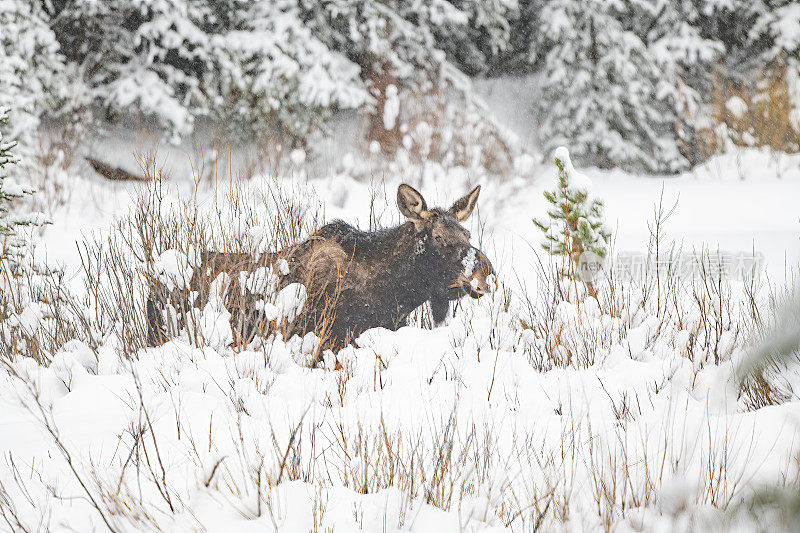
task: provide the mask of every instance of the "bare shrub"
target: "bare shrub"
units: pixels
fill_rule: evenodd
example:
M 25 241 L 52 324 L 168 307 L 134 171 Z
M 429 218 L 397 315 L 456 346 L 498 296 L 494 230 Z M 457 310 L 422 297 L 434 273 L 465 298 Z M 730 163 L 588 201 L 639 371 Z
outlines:
M 797 153 L 800 149 L 800 131 L 792 116 L 797 110 L 791 96 L 787 65 L 776 64 L 750 78 L 742 79 L 726 77 L 717 72 L 713 77 L 714 91 L 710 106 L 712 126 L 698 128 L 695 132 L 701 160 L 693 163 L 698 164 L 715 154 L 728 152 L 730 144 L 741 147 L 768 147 L 778 152 Z

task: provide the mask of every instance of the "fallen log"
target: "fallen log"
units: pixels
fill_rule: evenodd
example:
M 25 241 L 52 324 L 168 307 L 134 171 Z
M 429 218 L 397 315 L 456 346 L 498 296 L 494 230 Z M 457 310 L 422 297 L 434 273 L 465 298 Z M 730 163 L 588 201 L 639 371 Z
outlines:
M 101 176 L 109 180 L 116 181 L 147 181 L 147 178 L 141 175 L 132 173 L 125 170 L 102 162 L 91 157 L 85 156 L 85 160 L 89 163 L 93 170 Z

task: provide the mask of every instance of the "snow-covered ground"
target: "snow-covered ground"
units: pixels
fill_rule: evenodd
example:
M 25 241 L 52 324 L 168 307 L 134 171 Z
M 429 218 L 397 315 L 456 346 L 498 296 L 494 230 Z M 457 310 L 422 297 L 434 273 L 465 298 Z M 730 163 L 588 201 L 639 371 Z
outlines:
M 696 330 L 643 309 L 614 317 L 591 301 L 560 303 L 541 325 L 583 342 L 584 359 L 563 366 L 545 361 L 543 340 L 519 324 L 526 297 L 542 288 L 540 234 L 530 220 L 546 212 L 542 191 L 555 184 L 555 166 L 543 163 L 529 177 L 485 182 L 471 229 L 497 270 L 501 288 L 489 296 L 462 304 L 446 325 L 435 329 L 370 330 L 339 355 L 340 369 L 306 367 L 303 340 L 272 338 L 253 351 L 195 346 L 184 336 L 124 359 L 116 336 L 110 334 L 95 351 L 79 341 L 66 344 L 46 369 L 27 359 L 12 364 L 17 377 L 0 374 L 0 495 L 18 515 L 0 521 L 0 531 L 19 521 L 33 530 L 60 531 L 263 531 L 510 531 L 607 529 L 661 531 L 752 527 L 742 517 L 726 522 L 736 505 L 762 487 L 796 485 L 798 478 L 798 397 L 753 411 L 738 392 L 736 369 L 748 350 L 733 339 L 717 364 L 708 352 L 688 352 Z M 616 252 L 645 256 L 655 207 L 676 208 L 663 229 L 687 253 L 703 249 L 758 258 L 764 297 L 782 292 L 800 264 L 800 158 L 751 150 L 717 157 L 690 174 L 662 179 L 586 169 L 596 196 L 604 200 Z M 77 241 L 101 237 L 134 203 L 141 186 L 104 182 L 88 173 L 69 176 L 65 203 L 56 209 L 36 248 L 40 257 L 66 268 L 66 283 L 76 291 L 82 287 Z M 311 179 L 298 169 L 288 169 L 280 181 L 301 192 L 302 200 L 321 203 L 327 220 L 338 218 L 367 227 L 372 197 L 378 217 L 387 225 L 401 220 L 392 200 L 399 182 L 396 175 L 365 181 L 350 176 L 345 167 Z M 407 179 L 433 204 L 448 205 L 472 186 L 469 172 L 456 170 Z M 210 211 L 227 183 L 199 186 L 197 204 Z M 189 198 L 196 192 L 190 180 L 175 178 L 169 193 Z M 245 184 L 254 191 L 266 186 L 266 177 Z M 799 382 L 787 374 L 788 386 Z

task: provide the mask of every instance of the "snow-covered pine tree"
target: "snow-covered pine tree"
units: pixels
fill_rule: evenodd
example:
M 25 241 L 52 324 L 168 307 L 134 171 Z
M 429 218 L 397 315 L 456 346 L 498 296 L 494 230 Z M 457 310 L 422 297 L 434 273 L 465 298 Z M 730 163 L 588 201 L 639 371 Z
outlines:
M 626 3 L 591 0 L 554 0 L 546 5 L 541 17 L 543 25 L 542 32 L 547 35 L 550 48 L 545 60 L 542 92 L 538 108 L 542 121 L 540 133 L 546 151 L 563 144 L 572 145 L 574 155 L 581 164 L 607 168 L 618 166 L 631 171 L 670 171 L 682 167 L 681 162 L 673 160 L 678 153 L 673 136 L 674 117 L 669 108 L 658 99 L 657 90 L 661 73 L 656 59 L 635 32 L 625 28 L 621 21 L 631 15 Z
M 428 8 L 431 12 L 431 27 L 438 47 L 446 53 L 448 60 L 463 72 L 471 76 L 487 75 L 492 65 L 492 59 L 507 49 L 512 38 L 511 24 L 519 15 L 520 6 L 516 0 L 452 0 L 448 2 L 463 15 L 456 19 L 461 23 L 455 24 L 437 24 L 435 9 L 442 4 L 430 3 Z
M 110 24 L 110 18 L 111 12 L 119 7 L 118 3 L 113 0 L 101 2 L 94 0 L 45 0 L 39 2 L 50 27 L 53 31 L 60 45 L 60 51 L 68 61 L 74 64 L 85 63 L 89 54 L 98 56 L 95 61 L 99 61 L 103 57 L 110 59 L 111 50 L 109 45 L 122 35 L 121 18 L 118 25 Z
M 209 23 L 213 18 L 206 0 L 106 0 L 99 2 L 92 0 L 53 0 L 46 3 L 51 21 L 65 54 L 81 73 L 95 103 L 100 105 L 109 119 L 145 119 L 177 137 L 191 131 L 196 117 L 208 112 L 208 100 L 201 90 L 201 79 L 210 69 L 208 38 L 201 25 Z
M 376 0 L 355 0 L 343 3 L 336 0 L 299 0 L 303 18 L 315 34 L 331 49 L 341 52 L 360 67 L 360 76 L 371 98 L 367 114 L 367 138 L 378 143 L 383 153 L 392 154 L 401 146 L 400 122 L 403 112 L 400 105 L 410 90 L 425 92 L 432 88 L 445 61 L 445 54 L 436 47 L 435 39 L 429 27 L 430 11 L 426 9 L 428 2 L 411 3 L 404 0 L 390 4 Z M 437 14 L 443 24 L 458 24 L 458 19 L 464 15 L 446 2 L 440 2 Z M 416 10 L 420 20 L 408 21 L 409 10 Z
M 201 87 L 203 77 L 212 72 L 208 36 L 200 27 L 210 14 L 207 4 L 202 0 L 139 0 L 135 2 L 122 2 L 120 7 L 126 14 L 124 21 L 131 29 L 130 42 L 123 44 L 119 59 L 110 65 L 109 73 L 113 79 L 102 87 L 106 108 L 114 114 L 126 115 L 132 105 L 145 116 L 154 118 L 177 139 L 193 130 L 195 118 L 209 112 L 209 102 Z
M 528 0 L 519 3 L 517 12 L 509 21 L 509 38 L 506 48 L 487 60 L 491 66 L 490 70 L 496 74 L 521 73 L 531 73 L 539 70 L 548 50 L 548 39 L 540 32 L 542 25 L 541 16 L 544 6 L 550 0 Z
M 604 208 L 603 201 L 591 197 L 591 183 L 589 178 L 575 170 L 566 147 L 561 146 L 556 149 L 554 155 L 555 163 L 558 169 L 558 184 L 554 190 L 543 193 L 550 206 L 546 218 L 534 218 L 533 222 L 544 234 L 543 248 L 551 255 L 559 257 L 563 260 L 559 274 L 574 280 L 580 279 L 586 281 L 591 295 L 594 291 L 591 281 L 591 272 L 582 272 L 581 267 L 594 268 L 608 255 L 611 233 L 605 224 L 603 212 Z M 591 255 L 585 255 L 588 251 Z
M 753 47 L 760 39 L 763 43 L 762 48 L 767 49 L 765 58 L 769 61 L 780 61 L 784 63 L 795 63 L 800 62 L 800 5 L 794 0 L 773 0 L 768 3 L 770 8 L 763 8 L 758 11 L 751 29 L 748 42 Z
M 766 43 L 754 41 L 750 39 L 754 25 L 761 15 L 773 11 L 777 3 L 773 0 L 691 0 L 698 14 L 693 24 L 703 38 L 721 43 L 724 48 L 724 54 L 719 55 L 716 69 L 728 77 L 748 77 L 754 68 L 757 72 L 762 67 L 759 63 Z M 787 0 L 790 4 L 794 0 Z
M 257 2 L 229 19 L 231 30 L 212 38 L 211 51 L 215 67 L 215 76 L 207 76 L 208 93 L 215 95 L 214 108 L 227 110 L 228 116 L 218 116 L 226 123 L 249 135 L 277 134 L 290 146 L 303 145 L 314 134 L 322 130 L 335 110 L 360 108 L 370 99 L 359 77 L 359 68 L 342 55 L 330 49 L 315 36 L 299 17 L 295 0 L 280 0 L 266 3 Z
M 392 154 L 402 143 L 402 124 L 406 102 L 415 94 L 428 95 L 441 89 L 442 95 L 452 80 L 450 73 L 455 69 L 454 64 L 477 69 L 474 63 L 482 52 L 502 48 L 508 37 L 508 25 L 504 19 L 516 9 L 515 0 L 401 0 L 389 3 L 379 0 L 296 0 L 301 9 L 301 17 L 317 37 L 331 49 L 343 54 L 360 67 L 361 78 L 373 100 L 368 112 L 368 138 L 379 142 L 384 152 Z M 473 42 L 480 32 L 483 45 L 470 45 L 471 51 L 461 50 L 467 42 Z
M 35 190 L 28 186 L 19 182 L 15 178 L 8 175 L 9 167 L 19 161 L 12 151 L 18 143 L 14 141 L 5 141 L 3 131 L 8 129 L 10 112 L 9 108 L 0 106 L 0 261 L 6 261 L 14 270 L 23 252 L 24 241 L 19 232 L 26 226 L 42 224 L 43 215 L 39 213 L 16 214 L 12 208 L 12 203 L 27 195 L 33 194 Z
M 676 149 L 679 153 L 664 153 L 661 160 L 670 166 L 667 170 L 677 171 L 701 163 L 704 156 L 696 133 L 713 127 L 703 95 L 713 94 L 713 67 L 725 50 L 721 41 L 703 36 L 701 32 L 703 17 L 700 3 L 686 0 L 626 0 L 630 17 L 623 21 L 624 26 L 638 35 L 651 53 L 661 72 L 656 89 L 656 97 L 673 115 L 672 136 L 678 143 L 664 147 Z
M 285 133 L 293 144 L 318 130 L 335 110 L 363 106 L 368 99 L 356 66 L 321 42 L 311 30 L 307 21 L 299 19 L 298 0 L 280 0 L 276 2 L 254 2 L 241 0 L 114 0 L 51 0 L 48 12 L 67 56 L 82 72 L 94 100 L 111 120 L 144 119 L 178 138 L 192 131 L 198 118 L 208 114 L 237 134 Z
M 791 107 L 789 120 L 796 133 L 800 136 L 800 4 L 795 0 L 773 0 L 770 4 L 771 9 L 762 9 L 758 14 L 750 33 L 750 43 L 761 43 L 765 51 L 761 56 L 761 64 L 768 64 L 774 69 L 783 70 L 787 94 Z
M 59 45 L 54 34 L 43 18 L 44 14 L 38 3 L 27 0 L 5 0 L 0 3 L 0 96 L 6 102 L 13 102 L 15 111 L 6 128 L 6 133 L 19 142 L 23 150 L 29 148 L 42 114 L 58 111 L 66 103 L 68 86 L 64 58 L 58 53 Z
M 368 116 L 368 135 L 390 153 L 404 143 L 403 118 L 407 99 L 420 95 L 426 100 L 434 94 L 447 100 L 449 91 L 465 89 L 452 81 L 459 77 L 458 67 L 473 72 L 485 71 L 488 57 L 504 48 L 511 36 L 509 19 L 516 13 L 517 0 L 404 0 L 388 3 L 382 0 L 279 0 L 268 2 L 230 0 L 40 0 L 67 59 L 81 73 L 95 108 L 103 109 L 108 120 L 134 119 L 181 136 L 192 130 L 197 118 L 208 114 L 237 134 L 283 134 L 290 144 L 301 144 L 323 127 L 336 110 L 356 108 Z

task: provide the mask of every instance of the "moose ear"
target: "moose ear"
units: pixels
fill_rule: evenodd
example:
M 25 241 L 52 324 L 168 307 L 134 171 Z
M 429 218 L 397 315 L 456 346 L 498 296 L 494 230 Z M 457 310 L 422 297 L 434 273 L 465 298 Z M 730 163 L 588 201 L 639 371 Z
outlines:
M 400 210 L 403 215 L 410 220 L 416 222 L 420 222 L 424 219 L 428 218 L 429 214 L 425 200 L 419 192 L 407 184 L 401 184 L 398 189 L 397 194 L 397 203 Z
M 469 218 L 473 211 L 476 204 L 481 188 L 480 184 L 470 192 L 455 202 L 448 211 L 454 218 L 460 222 L 463 222 Z

